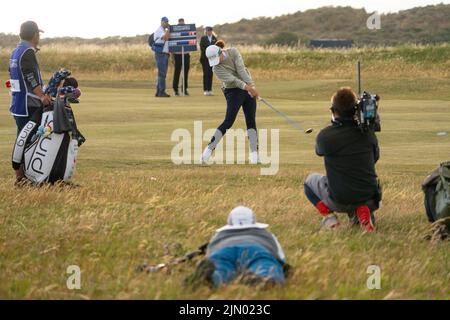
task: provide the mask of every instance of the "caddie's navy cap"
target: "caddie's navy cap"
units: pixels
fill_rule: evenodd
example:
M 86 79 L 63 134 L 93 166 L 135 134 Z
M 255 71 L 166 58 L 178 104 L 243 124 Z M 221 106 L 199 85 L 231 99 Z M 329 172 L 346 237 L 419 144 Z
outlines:
M 32 21 L 25 21 L 20 27 L 20 35 L 22 39 L 24 38 L 26 39 L 31 37 L 36 33 L 40 33 L 44 32 L 40 29 L 39 28 L 36 22 Z

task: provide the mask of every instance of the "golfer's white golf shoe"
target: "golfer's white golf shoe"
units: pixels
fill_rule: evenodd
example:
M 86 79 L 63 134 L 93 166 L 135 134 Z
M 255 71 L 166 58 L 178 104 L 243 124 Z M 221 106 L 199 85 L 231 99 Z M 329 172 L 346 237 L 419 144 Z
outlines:
M 259 158 L 258 151 L 252 151 L 254 152 L 250 152 L 249 158 L 250 164 L 259 164 L 261 163 Z
M 207 164 L 212 154 L 213 150 L 208 146 L 204 149 L 204 151 L 200 159 L 201 163 L 203 164 Z

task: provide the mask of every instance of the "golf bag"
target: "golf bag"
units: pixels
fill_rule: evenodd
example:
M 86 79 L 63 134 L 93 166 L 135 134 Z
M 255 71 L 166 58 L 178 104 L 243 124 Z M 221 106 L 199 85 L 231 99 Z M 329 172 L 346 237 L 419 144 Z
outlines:
M 424 202 L 427 216 L 430 222 L 434 222 L 440 219 L 450 217 L 450 161 L 443 163 L 428 176 L 422 183 L 422 188 L 425 194 L 425 198 Z
M 78 149 L 85 141 L 85 139 L 77 128 L 73 112 L 69 104 L 74 88 L 70 87 L 63 87 L 58 90 L 58 94 L 55 101 L 49 106 L 40 111 L 36 111 L 29 122 L 27 123 L 18 136 L 15 143 L 12 156 L 13 168 L 18 169 L 22 167 L 25 177 L 35 185 L 39 185 L 43 183 L 54 183 L 58 181 L 69 182 L 74 175 Z

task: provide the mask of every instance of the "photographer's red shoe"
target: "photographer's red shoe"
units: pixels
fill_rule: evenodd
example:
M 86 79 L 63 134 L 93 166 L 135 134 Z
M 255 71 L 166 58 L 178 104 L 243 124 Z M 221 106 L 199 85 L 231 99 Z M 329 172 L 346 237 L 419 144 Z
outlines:
M 331 210 L 327 207 L 323 201 L 321 201 L 317 203 L 315 207 L 317 208 L 320 214 L 321 215 L 325 217 L 329 215 L 331 212 Z
M 375 227 L 372 220 L 370 211 L 369 207 L 365 205 L 357 208 L 357 212 L 356 212 L 361 226 L 368 232 L 373 232 L 375 231 Z

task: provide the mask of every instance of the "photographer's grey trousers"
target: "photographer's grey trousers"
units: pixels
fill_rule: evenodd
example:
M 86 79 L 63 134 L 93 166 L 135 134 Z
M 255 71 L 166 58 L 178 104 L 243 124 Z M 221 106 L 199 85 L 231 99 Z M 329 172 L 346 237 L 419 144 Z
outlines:
M 307 176 L 305 181 L 305 185 L 309 187 L 312 191 L 331 211 L 335 212 L 350 213 L 355 211 L 361 204 L 355 204 L 345 205 L 337 203 L 331 198 L 331 194 L 328 185 L 328 177 L 317 173 L 313 173 Z M 379 208 L 378 207 L 373 199 L 364 204 L 367 205 L 372 213 L 374 211 Z

